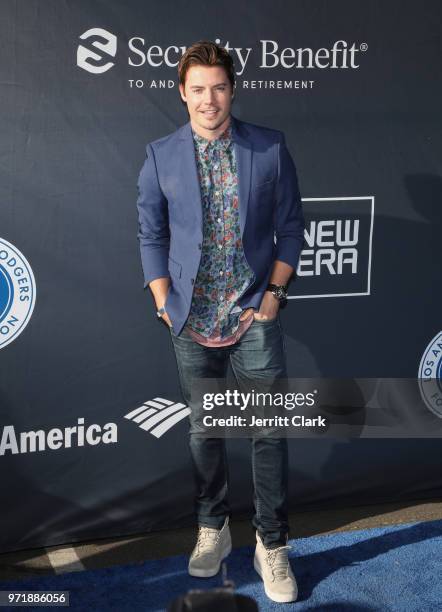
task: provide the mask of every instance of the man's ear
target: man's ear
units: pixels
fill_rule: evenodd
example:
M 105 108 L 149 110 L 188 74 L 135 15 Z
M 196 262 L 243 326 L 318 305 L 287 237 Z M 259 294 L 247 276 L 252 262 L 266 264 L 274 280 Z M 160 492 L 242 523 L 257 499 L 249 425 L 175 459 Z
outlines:
M 180 97 L 182 102 L 187 103 L 187 101 L 183 99 L 183 95 L 181 89 L 181 85 L 179 85 L 179 89 Z

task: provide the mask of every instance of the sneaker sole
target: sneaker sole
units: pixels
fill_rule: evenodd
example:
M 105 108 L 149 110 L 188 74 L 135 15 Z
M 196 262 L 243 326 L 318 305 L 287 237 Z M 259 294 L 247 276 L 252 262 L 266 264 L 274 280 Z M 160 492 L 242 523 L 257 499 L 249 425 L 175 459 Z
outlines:
M 207 569 L 193 569 L 189 567 L 188 570 L 189 575 L 196 577 L 212 577 L 216 575 L 219 571 L 221 566 L 222 561 L 231 553 L 232 547 L 231 543 L 230 542 L 226 548 L 223 551 L 219 562 L 216 567 Z
M 296 601 L 297 597 L 298 597 L 298 593 L 296 592 L 292 595 L 283 595 L 275 593 L 268 589 L 262 575 L 261 568 L 255 556 L 254 559 L 254 568 L 263 581 L 265 593 L 270 599 L 278 603 L 287 603 Z

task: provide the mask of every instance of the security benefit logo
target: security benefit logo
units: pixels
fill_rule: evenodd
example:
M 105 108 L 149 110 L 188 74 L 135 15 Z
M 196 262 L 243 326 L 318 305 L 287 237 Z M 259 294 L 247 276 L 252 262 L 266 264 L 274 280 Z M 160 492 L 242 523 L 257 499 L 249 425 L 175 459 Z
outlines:
M 175 403 L 165 398 L 157 397 L 146 402 L 140 407 L 125 415 L 125 418 L 130 420 L 139 425 L 138 426 L 157 438 L 159 438 L 176 424 L 190 414 L 191 410 L 185 404 L 179 403 Z
M 442 332 L 440 330 L 430 342 L 423 353 L 419 367 L 418 377 L 421 395 L 426 405 L 433 413 L 442 418 Z
M 3 348 L 18 337 L 25 328 L 31 317 L 34 308 L 36 296 L 36 288 L 34 276 L 29 263 L 23 254 L 13 245 L 0 237 L 0 348 Z
M 77 66 L 93 74 L 100 74 L 109 70 L 115 63 L 109 60 L 115 57 L 117 50 L 117 39 L 115 35 L 101 28 L 91 28 L 78 37 L 84 42 L 77 47 Z
M 370 291 L 373 223 L 374 219 L 374 196 L 361 197 L 319 198 L 302 198 L 306 226 L 304 234 L 305 242 L 297 268 L 297 282 L 291 284 L 289 299 L 356 296 L 369 295 Z

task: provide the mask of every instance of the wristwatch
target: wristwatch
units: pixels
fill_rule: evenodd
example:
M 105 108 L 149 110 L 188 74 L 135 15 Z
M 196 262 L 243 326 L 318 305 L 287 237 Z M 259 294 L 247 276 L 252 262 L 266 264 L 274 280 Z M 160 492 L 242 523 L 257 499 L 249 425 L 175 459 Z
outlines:
M 288 287 L 284 285 L 277 285 L 269 283 L 267 287 L 267 290 L 271 292 L 280 303 L 280 304 L 284 303 L 287 299 L 287 291 Z
M 163 307 L 162 307 L 156 311 L 157 317 L 161 319 L 162 317 L 166 312 L 165 308 Z

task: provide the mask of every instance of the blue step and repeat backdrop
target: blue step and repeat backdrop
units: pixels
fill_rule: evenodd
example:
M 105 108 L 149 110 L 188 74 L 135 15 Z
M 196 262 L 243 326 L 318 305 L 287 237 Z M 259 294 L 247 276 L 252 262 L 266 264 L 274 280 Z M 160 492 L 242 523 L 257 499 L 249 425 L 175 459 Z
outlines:
M 432 379 L 433 389 L 426 401 L 440 434 L 441 322 L 441 53 L 440 2 L 320 0 L 257 2 L 111 1 L 4 0 L 1 5 L 0 272 L 0 404 L 1 552 L 190 525 L 193 521 L 193 483 L 184 410 L 177 416 L 175 403 L 181 401 L 175 358 L 167 329 L 156 320 L 152 299 L 143 282 L 137 237 L 136 185 L 147 143 L 170 133 L 189 120 L 177 88 L 177 63 L 185 49 L 199 39 L 210 39 L 229 49 L 236 67 L 237 91 L 231 113 L 245 121 L 282 130 L 297 167 L 307 224 L 305 246 L 283 319 L 290 377 Z M 292 510 L 434 498 L 442 495 L 441 442 L 437 437 L 394 437 L 379 439 L 305 437 L 290 440 L 290 500 Z M 231 500 L 235 517 L 250 515 L 252 500 L 249 440 L 228 440 L 231 475 Z M 161 409 L 176 417 L 165 422 Z

